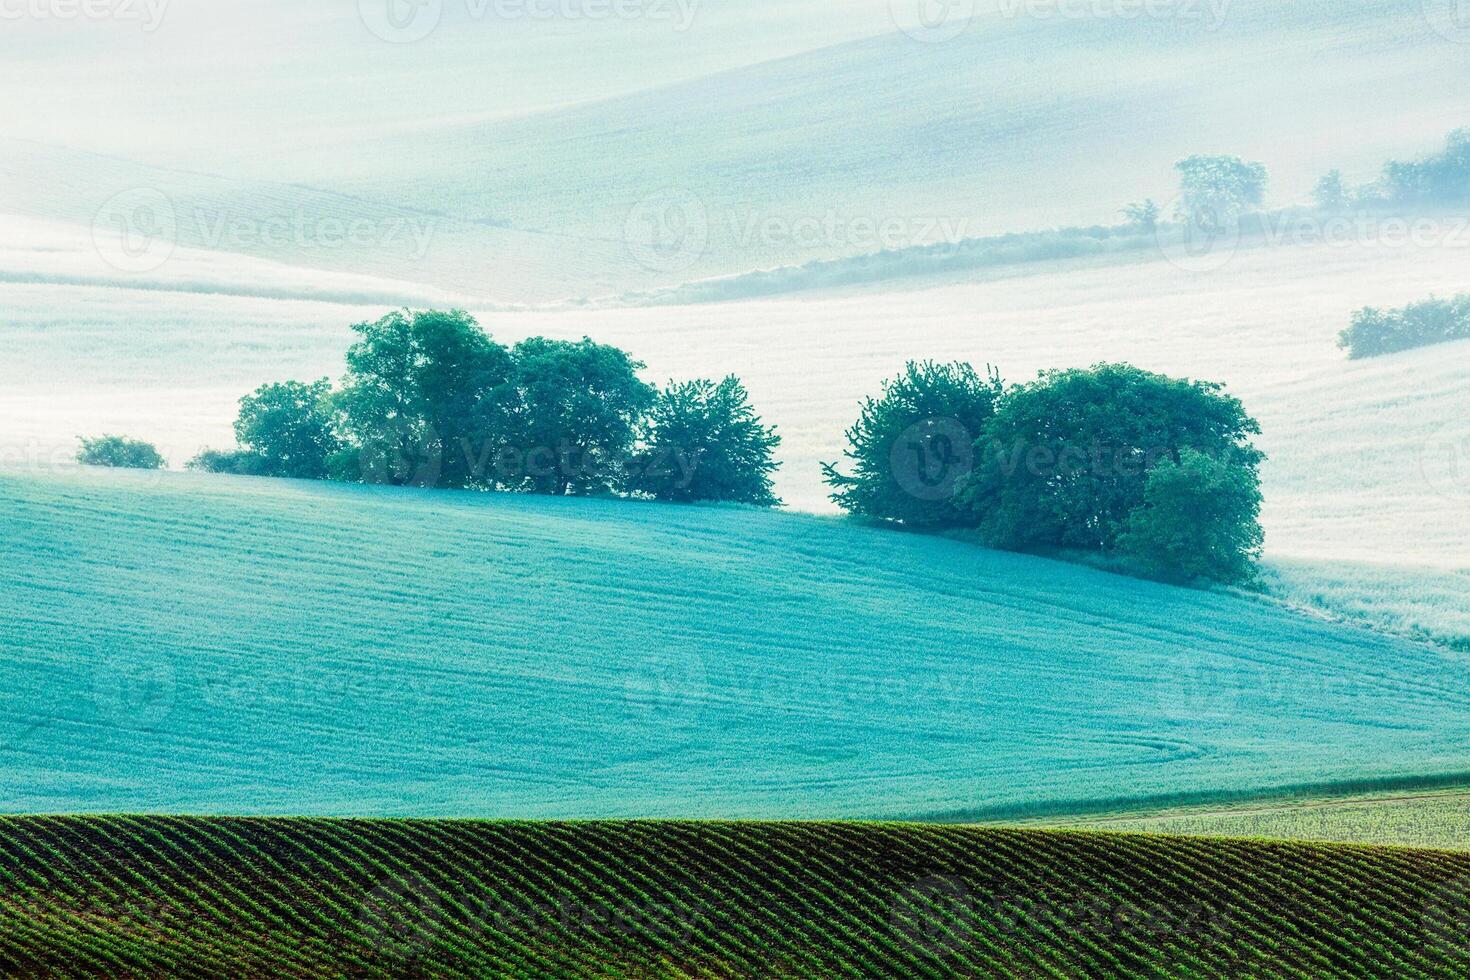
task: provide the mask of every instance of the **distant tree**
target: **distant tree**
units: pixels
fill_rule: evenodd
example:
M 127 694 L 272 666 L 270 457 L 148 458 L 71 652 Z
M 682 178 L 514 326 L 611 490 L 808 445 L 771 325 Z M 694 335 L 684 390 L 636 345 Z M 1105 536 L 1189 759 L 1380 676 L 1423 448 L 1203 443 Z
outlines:
M 884 383 L 881 395 L 863 402 L 857 422 L 845 433 L 849 444 L 844 456 L 853 463 L 850 475 L 839 472 L 837 463 L 822 464 L 825 480 L 833 489 L 830 499 L 852 514 L 926 528 L 960 527 L 969 522 L 969 515 L 956 504 L 956 493 L 973 469 L 973 444 L 990 419 L 1004 388 L 994 371 L 983 376 L 965 363 L 910 362 L 902 375 Z
M 1381 193 L 1392 203 L 1424 203 L 1455 204 L 1470 201 L 1470 127 L 1449 133 L 1444 151 L 1416 161 L 1391 161 L 1386 165 L 1381 183 Z
M 1239 583 L 1251 579 L 1264 541 L 1258 518 L 1263 500 L 1257 471 L 1188 448 L 1181 450 L 1178 461 L 1166 458 L 1148 472 L 1142 505 L 1133 510 L 1118 541 L 1118 551 L 1132 559 L 1145 574 L 1171 581 L 1210 579 L 1226 583 Z
M 639 423 L 655 399 L 655 389 L 637 377 L 643 365 L 618 348 L 594 343 L 590 339 L 574 342 L 534 337 L 517 344 L 513 350 L 515 396 L 512 448 L 500 457 L 497 470 L 505 484 L 538 493 L 557 495 L 610 494 L 624 480 L 623 472 L 634 453 Z
M 237 441 L 246 457 L 254 456 L 252 461 L 234 460 L 231 471 L 251 470 L 259 475 L 303 479 L 326 479 L 330 475 L 329 463 L 340 450 L 331 398 L 331 382 L 325 378 L 310 384 L 292 381 L 262 386 L 253 393 L 241 399 L 239 414 L 234 426 Z
M 1154 231 L 1157 227 L 1161 212 L 1159 205 L 1152 198 L 1145 201 L 1130 203 L 1121 211 L 1129 225 L 1138 230 L 1148 232 Z
M 338 400 L 346 446 L 334 457 L 333 470 L 336 478 L 399 485 L 467 487 L 486 483 L 491 459 L 506 443 L 514 398 L 512 358 L 506 349 L 489 338 L 470 315 L 461 311 L 404 311 L 352 327 L 360 339 L 347 351 L 347 371 Z
M 1248 163 L 1236 156 L 1192 156 L 1178 163 L 1175 168 L 1181 173 L 1181 197 L 1176 217 L 1190 225 L 1208 231 L 1217 232 L 1233 224 L 1242 214 L 1263 204 L 1268 172 L 1262 163 Z
M 1350 206 L 1352 195 L 1346 184 L 1341 171 L 1334 169 L 1324 176 L 1317 182 L 1314 192 L 1314 199 L 1320 208 L 1330 211 L 1342 211 Z
M 256 453 L 244 450 L 223 451 L 204 449 L 185 464 L 186 469 L 211 473 L 253 476 L 265 476 L 265 460 Z
M 1193 450 L 1254 474 L 1263 456 L 1248 441 L 1260 428 L 1236 399 L 1224 394 L 1218 384 L 1171 379 L 1127 365 L 1102 365 L 1089 369 L 1044 372 L 1035 382 L 1010 390 L 985 428 L 976 449 L 977 467 L 962 496 L 986 542 L 1011 549 L 1066 548 L 1114 551 L 1135 510 L 1144 504 L 1149 472 L 1164 461 L 1181 462 L 1184 450 Z
M 771 476 L 779 465 L 772 456 L 780 441 L 773 428 L 764 426 L 749 402 L 749 394 L 737 378 L 730 376 L 718 383 L 706 379 L 671 385 L 660 391 L 647 415 L 643 448 L 628 469 L 629 490 L 657 499 L 676 502 L 721 501 L 773 506 L 780 502 L 773 493 Z
M 80 437 L 81 447 L 76 457 L 78 462 L 87 465 L 120 468 L 145 469 L 161 469 L 166 465 L 166 461 L 154 446 L 146 442 L 118 436 L 106 435 L 96 438 Z

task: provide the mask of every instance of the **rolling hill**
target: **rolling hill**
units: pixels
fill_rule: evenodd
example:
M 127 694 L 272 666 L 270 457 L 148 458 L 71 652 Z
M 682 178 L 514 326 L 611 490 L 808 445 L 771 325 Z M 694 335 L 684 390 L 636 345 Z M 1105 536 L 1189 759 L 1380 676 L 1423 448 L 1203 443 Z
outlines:
M 1457 977 L 1470 968 L 1470 950 L 1463 929 L 1470 856 L 1430 851 L 1119 835 L 860 824 L 552 824 L 100 817 L 0 819 L 0 971 L 13 976 L 233 976 L 758 977 Z
M 89 470 L 36 474 L 9 470 L 0 477 L 0 647 L 0 749 L 5 770 L 0 811 L 494 817 L 948 818 L 1113 808 L 1124 802 L 1233 798 L 1294 786 L 1440 779 L 1469 770 L 1470 702 L 1465 656 L 1312 619 L 1263 602 L 1154 585 L 1086 569 L 830 519 L 778 513 Z

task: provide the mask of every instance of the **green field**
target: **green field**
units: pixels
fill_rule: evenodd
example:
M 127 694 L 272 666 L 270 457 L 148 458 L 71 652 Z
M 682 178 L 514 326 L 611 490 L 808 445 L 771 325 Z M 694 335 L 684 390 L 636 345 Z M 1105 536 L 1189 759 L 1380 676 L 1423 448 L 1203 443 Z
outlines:
M 1119 814 L 1062 821 L 1046 821 L 1050 825 L 1103 830 L 1397 845 L 1470 851 L 1470 791 L 1462 787 L 1430 791 L 1369 794 L 1342 798 L 1247 802 L 1231 806 L 1201 806 Z
M 889 824 L 521 823 L 83 817 L 0 820 L 0 974 L 16 975 L 327 976 L 407 975 L 699 977 L 810 976 L 1275 976 L 1452 977 L 1470 971 L 1470 941 L 1462 927 L 1470 893 L 1470 855 L 1404 849 Z
M 1311 784 L 1381 790 L 1383 780 L 1463 778 L 1470 731 L 1470 667 L 1461 655 L 1295 614 L 1267 602 L 1147 583 L 1072 565 L 834 519 L 740 509 L 392 489 L 257 479 L 84 470 L 44 475 L 0 471 L 0 766 L 0 812 L 556 819 L 615 818 L 948 820 L 965 822 L 1243 799 Z

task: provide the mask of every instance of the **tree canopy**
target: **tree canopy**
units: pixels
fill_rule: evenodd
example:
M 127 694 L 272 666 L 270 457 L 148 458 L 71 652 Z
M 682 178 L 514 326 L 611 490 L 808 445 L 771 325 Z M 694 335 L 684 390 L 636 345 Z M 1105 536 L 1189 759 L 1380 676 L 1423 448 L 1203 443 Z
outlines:
M 736 377 L 730 376 L 718 383 L 705 379 L 669 385 L 660 391 L 646 418 L 641 450 L 630 467 L 628 477 L 630 490 L 654 499 L 680 502 L 725 501 L 770 506 L 780 503 L 774 494 L 771 477 L 779 465 L 772 457 L 781 440 L 772 428 L 763 425 L 750 403 L 748 392 Z
M 850 473 L 839 472 L 838 463 L 825 463 L 822 468 L 834 502 L 853 514 L 928 528 L 958 527 L 968 523 L 968 516 L 955 502 L 956 491 L 973 467 L 973 445 L 993 413 L 1004 388 L 996 374 L 981 375 L 966 363 L 939 364 L 927 361 L 907 363 L 903 374 L 884 383 L 881 395 L 863 401 L 858 420 L 847 432 Z

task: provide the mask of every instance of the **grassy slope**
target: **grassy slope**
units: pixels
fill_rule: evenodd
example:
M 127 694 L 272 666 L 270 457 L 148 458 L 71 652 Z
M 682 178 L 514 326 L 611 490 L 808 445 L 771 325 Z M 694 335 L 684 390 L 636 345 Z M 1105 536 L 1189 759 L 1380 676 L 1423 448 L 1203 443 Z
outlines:
M 1470 851 L 1470 790 L 1461 787 L 1413 792 L 1375 793 L 1335 798 L 1246 803 L 1221 807 L 1191 807 L 1048 823 L 1105 830 L 1399 845 Z
M 347 975 L 610 976 L 1363 976 L 1463 976 L 1470 963 L 1463 923 L 1470 857 L 1432 851 L 905 825 L 813 824 L 544 824 L 322 821 L 100 817 L 0 819 L 0 968 L 6 975 L 335 976 Z
M 101 811 L 311 814 L 344 816 L 954 818 L 1244 794 L 1288 786 L 1462 773 L 1470 718 L 1462 657 L 1289 614 L 1262 603 L 1147 584 L 1075 567 L 826 519 L 738 510 L 371 489 L 260 480 L 79 471 L 42 477 L 0 472 L 0 748 L 6 773 L 0 809 L 17 812 Z

